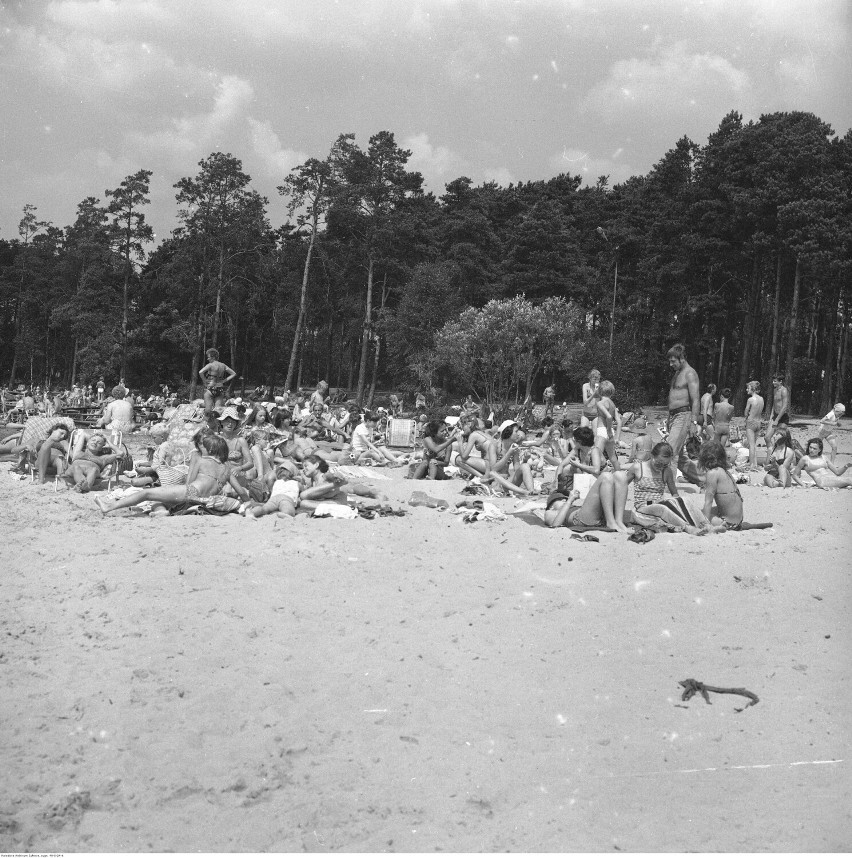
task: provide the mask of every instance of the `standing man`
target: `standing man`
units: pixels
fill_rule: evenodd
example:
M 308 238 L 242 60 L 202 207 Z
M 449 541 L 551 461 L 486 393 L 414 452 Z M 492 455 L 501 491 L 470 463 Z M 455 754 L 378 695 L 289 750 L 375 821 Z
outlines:
M 667 440 L 673 451 L 671 466 L 675 477 L 680 452 L 689 436 L 698 431 L 700 411 L 699 380 L 696 372 L 688 363 L 685 357 L 685 345 L 678 343 L 670 348 L 667 353 L 669 366 L 674 372 L 670 385 L 668 407 L 668 435 Z
M 772 451 L 771 441 L 776 430 L 787 431 L 789 422 L 789 393 L 783 382 L 783 376 L 775 375 L 772 382 L 774 390 L 772 411 L 765 435 L 767 451 Z
M 552 384 L 546 388 L 543 393 L 543 400 L 545 407 L 545 416 L 552 416 L 554 412 L 554 408 L 556 395 L 555 385 Z

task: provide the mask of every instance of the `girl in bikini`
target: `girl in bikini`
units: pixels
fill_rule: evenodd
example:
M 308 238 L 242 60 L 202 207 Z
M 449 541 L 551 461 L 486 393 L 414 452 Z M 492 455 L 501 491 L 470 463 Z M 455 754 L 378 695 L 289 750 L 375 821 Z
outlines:
M 526 496 L 534 492 L 534 483 L 531 468 L 520 460 L 520 444 L 522 437 L 518 424 L 512 420 L 507 420 L 499 427 L 499 437 L 492 440 L 486 448 L 486 461 L 487 469 L 482 481 L 486 483 L 493 482 L 503 489 L 517 495 Z M 510 476 L 509 467 L 513 463 L 513 470 Z
M 789 488 L 791 484 L 791 472 L 793 467 L 795 451 L 789 431 L 784 430 L 776 437 L 772 450 L 767 456 L 764 468 L 766 472 L 763 482 L 767 487 L 774 488 L 780 487 Z
M 741 530 L 743 523 L 743 502 L 738 487 L 728 471 L 728 461 L 724 448 L 715 441 L 704 442 L 701 447 L 698 458 L 699 463 L 706 473 L 705 482 L 705 496 L 703 513 L 713 526 L 723 525 L 730 530 Z
M 600 395 L 599 392 L 601 377 L 600 371 L 596 369 L 592 369 L 589 374 L 587 383 L 584 383 L 582 388 L 583 406 L 581 417 L 581 426 L 591 426 L 593 430 L 597 428 L 598 411 L 597 406 L 597 401 Z
M 225 487 L 230 485 L 241 499 L 249 501 L 249 493 L 237 481 L 232 469 L 227 465 L 228 453 L 228 446 L 224 439 L 217 435 L 207 434 L 201 440 L 201 446 L 204 452 L 201 456 L 194 455 L 191 461 L 186 485 L 164 486 L 142 490 L 111 503 L 99 497 L 94 500 L 104 515 L 113 511 L 132 507 L 146 501 L 158 502 L 167 505 L 174 505 L 189 501 L 204 503 L 215 497 L 223 495 Z
M 446 424 L 439 421 L 430 421 L 424 429 L 423 444 L 423 459 L 417 466 L 412 475 L 412 479 L 430 479 L 435 480 L 448 479 L 444 474 L 444 467 L 449 464 L 449 458 L 451 454 L 451 448 L 459 436 L 455 429 L 447 438 Z
M 850 462 L 839 468 L 823 455 L 823 442 L 819 437 L 808 440 L 807 447 L 807 454 L 802 457 L 791 473 L 792 481 L 800 486 L 805 485 L 798 479 L 803 469 L 814 481 L 817 487 L 828 490 L 834 488 L 852 488 L 852 477 L 845 476 L 845 472 L 852 466 Z
M 455 459 L 455 464 L 462 471 L 473 477 L 482 477 L 486 470 L 486 451 L 491 438 L 478 428 L 478 421 L 475 414 L 469 414 L 460 419 L 461 434 L 458 440 L 458 447 L 459 451 Z M 479 451 L 481 458 L 472 456 L 474 450 Z
M 757 439 L 761 424 L 761 417 L 764 407 L 764 400 L 760 393 L 760 382 L 751 380 L 747 387 L 747 391 L 750 395 L 745 407 L 744 414 L 749 451 L 749 462 L 750 470 L 757 471 Z

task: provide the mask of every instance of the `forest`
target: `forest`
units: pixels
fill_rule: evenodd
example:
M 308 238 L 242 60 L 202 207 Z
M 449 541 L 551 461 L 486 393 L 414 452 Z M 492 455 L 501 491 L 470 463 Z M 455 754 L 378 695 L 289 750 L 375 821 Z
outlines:
M 0 240 L 0 383 L 66 387 L 103 377 L 145 391 L 166 383 L 192 396 L 206 348 L 216 347 L 247 389 L 259 384 L 290 389 L 325 379 L 365 404 L 381 389 L 506 398 L 524 397 L 555 381 L 559 399 L 575 400 L 592 365 L 616 385 L 620 407 L 664 401 L 669 375 L 664 353 L 673 342 L 683 342 L 702 382 L 731 387 L 741 409 L 747 381 L 757 378 L 768 391 L 773 373 L 782 373 L 798 412 L 822 412 L 849 395 L 849 311 L 852 238 L 852 131 L 840 136 L 811 112 L 772 113 L 748 123 L 731 111 L 703 145 L 683 137 L 646 174 L 612 186 L 603 175 L 592 186 L 569 174 L 504 186 L 458 177 L 438 197 L 427 191 L 391 131 L 379 131 L 362 147 L 352 134 L 341 134 L 325 154 L 308 160 L 280 179 L 289 217 L 283 225 L 269 223 L 266 198 L 254 190 L 238 156 L 214 151 L 174 186 L 178 226 L 156 247 L 146 215 L 151 171 L 142 168 L 102 194 L 81 200 L 72 223 L 62 228 L 38 219 L 38 200 L 24 206 L 16 238 Z

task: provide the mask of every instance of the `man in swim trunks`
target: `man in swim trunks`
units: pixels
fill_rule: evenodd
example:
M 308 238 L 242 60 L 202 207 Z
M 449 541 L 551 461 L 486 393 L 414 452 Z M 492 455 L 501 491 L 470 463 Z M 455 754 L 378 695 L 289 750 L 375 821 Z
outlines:
M 773 404 L 772 411 L 765 435 L 766 449 L 772 450 L 772 439 L 775 431 L 787 431 L 789 422 L 789 394 L 782 375 L 775 375 L 772 382 L 773 386 Z
M 235 371 L 220 361 L 218 350 L 212 348 L 207 350 L 206 355 L 208 362 L 198 373 L 205 385 L 204 399 L 205 403 L 205 412 L 208 416 L 214 409 L 224 407 L 226 387 L 237 375 Z
M 555 385 L 550 385 L 543 391 L 543 402 L 545 406 L 545 416 L 553 416 L 556 394 Z
M 696 372 L 688 363 L 685 357 L 685 345 L 678 343 L 669 348 L 667 355 L 669 366 L 674 372 L 670 386 L 668 403 L 667 440 L 673 451 L 673 455 L 671 467 L 676 478 L 676 465 L 682 448 L 690 434 L 698 432 L 700 412 L 699 381 Z

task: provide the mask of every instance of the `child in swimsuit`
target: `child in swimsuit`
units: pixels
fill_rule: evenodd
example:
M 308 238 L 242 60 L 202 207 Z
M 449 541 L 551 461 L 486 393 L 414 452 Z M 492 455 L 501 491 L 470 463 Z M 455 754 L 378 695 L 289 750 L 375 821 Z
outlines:
M 741 529 L 743 522 L 743 501 L 737 486 L 727 469 L 728 463 L 724 448 L 714 440 L 703 443 L 699 453 L 699 463 L 706 473 L 705 482 L 705 496 L 703 513 L 712 525 L 724 525 L 726 529 L 735 530 Z
M 732 392 L 730 388 L 724 388 L 720 394 L 720 402 L 714 407 L 714 421 L 715 441 L 723 446 L 727 445 L 730 428 L 730 420 L 734 411 L 734 406 L 729 402 Z
M 749 450 L 749 460 L 750 470 L 757 471 L 757 439 L 761 424 L 761 417 L 764 407 L 764 401 L 760 393 L 760 383 L 752 380 L 747 387 L 747 391 L 750 395 L 745 407 L 744 414 Z
M 95 500 L 103 515 L 116 510 L 132 507 L 146 501 L 158 502 L 167 505 L 173 505 L 189 501 L 204 503 L 215 498 L 222 499 L 226 486 L 230 485 L 241 499 L 249 501 L 249 492 L 241 486 L 227 464 L 228 446 L 224 439 L 216 435 L 208 434 L 200 439 L 204 455 L 200 456 L 194 455 L 190 465 L 190 471 L 185 485 L 167 486 L 145 489 L 110 503 L 99 497 Z M 233 500 L 234 512 L 240 505 L 231 498 L 226 500 Z
M 829 456 L 830 461 L 833 463 L 835 459 L 837 451 L 837 436 L 836 429 L 839 424 L 839 420 L 845 413 L 845 406 L 841 403 L 836 403 L 832 409 L 820 422 L 820 427 L 818 433 L 819 438 L 828 443 L 831 449 Z
M 302 486 L 298 478 L 298 468 L 294 462 L 288 460 L 280 463 L 274 472 L 270 471 L 263 479 L 271 489 L 269 498 L 265 503 L 253 505 L 246 510 L 246 516 L 258 518 L 265 515 L 276 513 L 279 518 L 290 518 L 295 516 L 299 500 L 299 496 Z
M 615 395 L 614 385 L 609 381 L 604 381 L 600 384 L 597 408 L 599 418 L 596 431 L 596 445 L 603 455 L 604 453 L 616 471 L 620 469 L 620 465 L 616 449 L 615 433 L 613 428 L 617 418 L 617 409 L 611 397 Z

